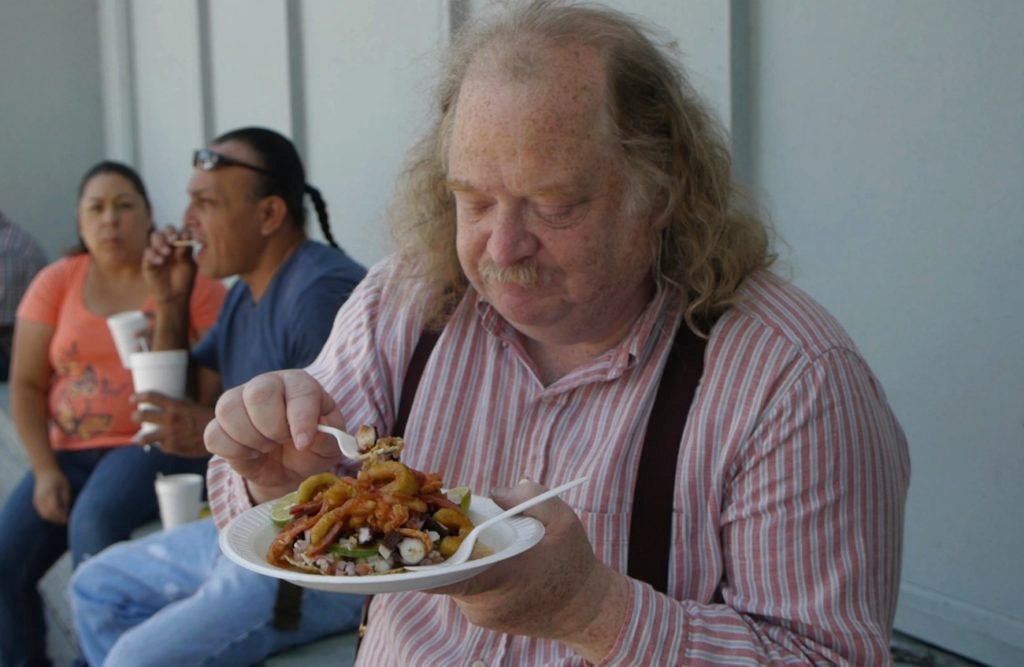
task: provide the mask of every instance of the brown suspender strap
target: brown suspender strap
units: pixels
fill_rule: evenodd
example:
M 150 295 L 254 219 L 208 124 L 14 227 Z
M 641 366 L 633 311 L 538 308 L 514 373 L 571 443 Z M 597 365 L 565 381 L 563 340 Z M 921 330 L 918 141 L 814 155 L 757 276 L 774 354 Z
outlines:
M 441 332 L 425 331 L 421 336 L 414 351 L 405 375 L 394 426 L 392 430 L 392 436 L 403 436 L 422 373 L 440 333 Z
M 705 340 L 695 335 L 682 320 L 667 360 L 649 419 L 639 464 L 630 525 L 627 574 L 631 577 L 647 582 L 660 592 L 667 592 L 669 555 L 671 546 L 674 490 L 679 448 L 689 409 L 703 371 Z

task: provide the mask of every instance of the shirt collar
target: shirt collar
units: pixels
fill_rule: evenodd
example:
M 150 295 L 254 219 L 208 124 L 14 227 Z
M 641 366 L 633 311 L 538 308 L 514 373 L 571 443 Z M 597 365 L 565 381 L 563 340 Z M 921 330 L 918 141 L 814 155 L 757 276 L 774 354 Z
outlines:
M 680 290 L 672 285 L 660 288 L 634 323 L 626 337 L 617 345 L 591 362 L 573 372 L 569 377 L 582 373 L 592 376 L 596 374 L 607 380 L 616 379 L 642 359 L 653 352 L 666 329 L 671 336 L 671 329 L 681 314 L 685 300 Z M 476 314 L 483 329 L 500 341 L 512 345 L 517 342 L 520 334 L 485 298 L 470 287 L 467 295 L 473 302 Z

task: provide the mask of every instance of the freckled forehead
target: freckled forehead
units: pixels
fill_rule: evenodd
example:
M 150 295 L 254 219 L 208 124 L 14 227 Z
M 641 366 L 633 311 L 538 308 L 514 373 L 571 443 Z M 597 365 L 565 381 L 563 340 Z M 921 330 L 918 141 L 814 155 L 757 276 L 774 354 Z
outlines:
M 460 90 L 452 132 L 450 163 L 454 170 L 466 160 L 488 159 L 511 160 L 533 160 L 552 165 L 606 148 L 609 135 L 607 115 L 605 111 L 605 77 L 603 63 L 595 50 L 586 47 L 554 49 L 544 57 L 544 65 L 526 76 L 514 76 L 494 58 L 486 58 L 470 66 Z

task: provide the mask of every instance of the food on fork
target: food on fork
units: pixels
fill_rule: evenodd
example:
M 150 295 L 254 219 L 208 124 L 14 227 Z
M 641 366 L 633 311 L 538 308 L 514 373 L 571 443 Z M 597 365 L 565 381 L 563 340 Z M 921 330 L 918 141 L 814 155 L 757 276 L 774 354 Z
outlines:
M 444 492 L 439 474 L 422 472 L 408 467 L 398 460 L 404 443 L 400 437 L 377 438 L 371 427 L 362 427 L 356 435 L 361 444 L 369 447 L 357 477 L 321 473 L 309 477 L 301 483 L 297 490 L 281 499 L 271 512 L 272 519 L 286 522 L 268 549 L 267 561 L 275 566 L 334 576 L 356 576 L 400 571 L 403 566 L 441 563 L 456 551 L 463 538 L 474 527 L 462 503 L 453 500 Z

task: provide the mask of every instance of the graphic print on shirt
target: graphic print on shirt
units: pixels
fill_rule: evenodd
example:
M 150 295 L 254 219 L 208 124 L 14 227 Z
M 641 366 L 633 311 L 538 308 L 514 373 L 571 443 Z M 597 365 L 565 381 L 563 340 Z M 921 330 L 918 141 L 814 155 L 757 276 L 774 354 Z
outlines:
M 80 362 L 77 344 L 72 344 L 61 355 L 56 370 L 56 376 L 66 378 L 65 387 L 57 399 L 53 409 L 54 421 L 58 428 L 69 437 L 81 440 L 87 440 L 106 433 L 113 421 L 113 415 L 108 412 L 93 412 L 93 396 L 118 397 L 126 396 L 131 388 L 126 384 L 114 386 L 105 378 L 99 380 L 94 365 Z

